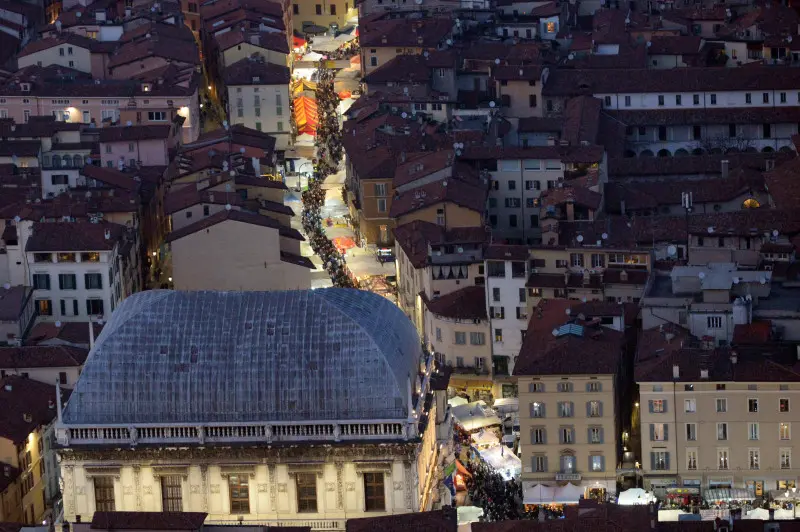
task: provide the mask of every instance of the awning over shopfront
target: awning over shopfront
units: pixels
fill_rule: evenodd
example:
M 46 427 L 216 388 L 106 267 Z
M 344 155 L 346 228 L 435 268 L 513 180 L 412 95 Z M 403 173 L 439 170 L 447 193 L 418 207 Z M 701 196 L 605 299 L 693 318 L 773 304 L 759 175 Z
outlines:
M 555 502 L 561 504 L 578 504 L 578 503 L 584 494 L 584 489 L 571 483 L 567 483 L 567 484 L 556 489 L 555 496 Z
M 527 505 L 546 505 L 554 503 L 555 488 L 539 484 L 534 485 L 527 485 L 523 486 L 523 503 Z
M 620 493 L 618 499 L 618 504 L 623 506 L 632 505 L 646 505 L 652 502 L 656 502 L 656 497 L 651 493 L 639 488 L 632 488 Z
M 294 100 L 294 107 L 295 121 L 297 125 L 298 134 L 304 134 L 315 135 L 318 123 L 317 108 L 317 104 L 315 100 L 307 96 L 302 96 Z
M 731 489 L 710 489 L 705 492 L 704 498 L 708 501 L 722 501 L 745 500 L 754 500 L 756 497 L 754 491 L 740 488 L 733 488 Z
M 493 410 L 487 407 L 484 401 L 478 401 L 476 402 L 454 407 L 451 407 L 451 412 L 458 424 L 467 432 L 473 432 L 485 427 L 498 426 L 502 424 L 502 420 L 495 414 Z

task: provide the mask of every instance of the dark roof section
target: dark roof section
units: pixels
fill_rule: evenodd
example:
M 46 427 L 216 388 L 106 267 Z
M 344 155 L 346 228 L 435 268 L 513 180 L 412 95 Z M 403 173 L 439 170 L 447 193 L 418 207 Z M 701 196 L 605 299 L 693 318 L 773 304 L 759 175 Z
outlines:
M 99 142 L 110 142 L 133 141 L 144 140 L 167 139 L 173 126 L 170 124 L 150 124 L 146 125 L 139 125 L 103 127 L 99 129 Z
M 444 180 L 426 184 L 401 194 L 393 200 L 389 215 L 394 218 L 441 203 L 452 203 L 479 213 L 483 214 L 486 206 L 487 189 L 454 180 Z M 419 194 L 424 191 L 424 195 Z
M 475 320 L 483 320 L 487 319 L 485 288 L 481 286 L 468 286 L 442 296 L 432 299 L 423 296 L 423 300 L 430 312 L 438 316 L 454 319 Z
M 147 512 L 121 511 L 111 512 L 99 511 L 94 513 L 91 525 L 91 529 L 114 530 L 171 530 L 180 531 L 199 530 L 203 525 L 207 514 L 202 512 Z
M 106 222 L 97 223 L 85 222 L 46 222 L 42 223 L 34 223 L 32 227 L 32 234 L 27 241 L 26 252 L 71 252 L 112 250 L 117 242 L 122 238 L 126 230 L 125 226 L 118 224 Z
M 362 24 L 359 37 L 361 47 L 396 47 L 401 46 L 414 47 L 435 48 L 450 34 L 453 27 L 453 20 L 448 17 L 429 17 L 415 20 L 403 18 L 370 21 L 370 24 Z
M 0 347 L 0 368 L 45 368 L 78 367 L 83 365 L 89 352 L 85 349 L 68 346 L 28 346 L 24 347 Z
M 266 62 L 260 55 L 255 58 L 246 58 L 234 63 L 225 69 L 224 74 L 225 85 L 286 85 L 291 81 L 291 76 L 289 68 L 285 66 Z
M 579 70 L 559 69 L 551 73 L 543 89 L 543 94 L 560 96 L 625 93 L 664 92 L 683 93 L 697 91 L 793 90 L 800 86 L 800 70 L 765 66 L 754 66 L 746 68 L 685 68 L 673 69 Z
M 29 434 L 38 427 L 49 424 L 57 416 L 56 401 L 56 387 L 52 384 L 43 383 L 23 377 L 13 376 L 6 376 L 0 383 L 0 436 L 8 439 L 17 444 L 25 441 Z
M 114 188 L 119 188 L 131 191 L 136 191 L 139 187 L 139 183 L 130 175 L 113 168 L 104 167 L 92 165 L 86 165 L 81 170 L 81 174 L 89 178 L 101 182 Z
M 0 493 L 2 493 L 20 476 L 20 470 L 4 462 L 0 462 Z M 19 523 L 0 522 L 0 532 L 19 532 L 23 525 Z
M 0 287 L 0 321 L 18 321 L 23 311 L 25 301 L 29 298 L 32 288 L 20 285 L 16 285 L 6 289 Z
M 296 230 L 282 224 L 273 218 L 258 214 L 237 210 L 228 210 L 226 209 L 170 233 L 166 238 L 166 242 L 173 242 L 180 239 L 228 220 L 270 228 L 277 229 L 281 236 L 297 240 L 304 241 L 304 237 Z
M 375 517 L 348 519 L 346 523 L 346 532 L 373 532 L 377 531 L 388 532 L 456 532 L 458 528 L 456 508 L 446 507 L 440 510 Z
M 555 300 L 541 300 L 532 313 L 514 372 L 517 375 L 616 374 L 623 354 L 624 336 L 622 332 L 603 327 L 597 322 L 589 322 L 576 317 L 578 313 L 571 310 L 577 301 Z M 558 329 L 558 334 L 552 334 Z
M 88 326 L 88 322 L 63 322 L 58 327 L 55 322 L 40 322 L 35 325 L 29 334 L 26 340 L 26 345 L 38 345 L 46 341 L 57 340 L 68 344 L 89 346 L 90 340 Z M 96 322 L 92 324 L 95 338 L 99 337 L 104 325 Z
M 529 259 L 529 247 L 522 245 L 513 245 L 493 244 L 487 246 L 484 252 L 484 258 L 488 260 L 515 261 L 525 261 Z

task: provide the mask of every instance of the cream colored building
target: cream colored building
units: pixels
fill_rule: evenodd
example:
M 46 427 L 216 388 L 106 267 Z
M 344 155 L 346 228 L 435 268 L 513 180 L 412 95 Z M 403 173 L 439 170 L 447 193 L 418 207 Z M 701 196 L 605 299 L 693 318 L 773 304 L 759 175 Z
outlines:
M 619 399 L 623 393 L 624 371 L 623 359 L 624 337 L 622 332 L 600 324 L 600 320 L 585 321 L 578 318 L 570 320 L 565 311 L 576 305 L 570 301 L 543 301 L 531 319 L 522 349 L 514 370 L 518 385 L 520 433 L 520 450 L 523 467 L 522 480 L 525 493 L 525 504 L 546 504 L 554 501 L 539 500 L 530 489 L 537 484 L 555 488 L 571 483 L 583 490 L 583 496 L 603 499 L 616 493 L 616 474 L 622 428 L 619 419 Z
M 671 487 L 688 488 L 699 491 L 716 488 L 745 488 L 753 491 L 755 497 L 766 497 L 770 490 L 784 490 L 797 486 L 800 469 L 794 460 L 797 417 L 795 410 L 800 402 L 800 377 L 796 372 L 797 357 L 794 350 L 775 346 L 705 349 L 685 347 L 693 344 L 689 336 L 673 325 L 644 332 L 640 343 L 636 366 L 636 380 L 639 385 L 642 453 L 645 489 L 653 489 L 661 496 Z
M 356 2 L 352 0 L 295 0 L 292 2 L 294 30 L 302 32 L 304 27 L 309 25 L 309 23 L 324 27 L 328 27 L 332 24 L 337 24 L 340 29 L 345 28 L 351 21 L 357 22 L 358 14 Z
M 96 343 L 91 358 L 57 428 L 58 442 L 67 448 L 61 453 L 65 521 L 90 521 L 95 511 L 207 511 L 207 523 L 269 523 L 280 526 L 310 526 L 312 530 L 343 531 L 348 518 L 413 512 L 431 508 L 435 481 L 438 446 L 430 444 L 437 431 L 423 420 L 436 419 L 435 411 L 424 406 L 433 373 L 433 360 L 423 355 L 414 327 L 394 304 L 379 296 L 355 290 L 327 289 L 286 292 L 190 292 L 150 291 L 133 295 L 117 310 Z M 247 365 L 231 364 L 234 353 L 251 358 Z M 167 376 L 166 380 L 145 377 L 150 370 Z M 176 389 L 170 401 L 162 400 L 167 389 Z M 356 387 L 349 376 L 356 372 L 362 381 Z M 307 328 L 304 335 L 294 334 L 300 326 Z M 351 390 L 345 401 L 341 390 Z M 161 346 L 153 351 L 152 338 Z M 176 327 L 185 332 L 176 338 Z

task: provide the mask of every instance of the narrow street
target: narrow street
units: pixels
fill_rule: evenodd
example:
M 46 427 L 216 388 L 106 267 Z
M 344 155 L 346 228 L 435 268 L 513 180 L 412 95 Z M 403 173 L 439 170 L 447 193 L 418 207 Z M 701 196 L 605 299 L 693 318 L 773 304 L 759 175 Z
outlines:
M 327 177 L 323 185 L 326 195 L 325 205 L 322 210 L 323 219 L 329 218 L 334 222 L 332 226 L 325 225 L 326 234 L 331 240 L 340 239 L 345 242 L 349 240 L 356 244 L 355 234 L 351 228 L 346 225 L 344 218 L 348 211 L 342 200 L 341 191 L 346 173 L 342 170 Z M 384 275 L 395 275 L 395 267 L 393 262 L 381 263 L 377 261 L 373 250 L 360 248 L 354 245 L 346 251 L 346 259 L 348 266 L 356 277 L 362 280 L 365 276 Z M 308 242 L 302 242 L 301 247 L 302 255 L 309 257 L 318 269 L 311 274 L 311 288 L 322 288 L 332 286 L 329 276 L 322 267 L 320 258 L 314 255 Z M 301 193 L 291 188 L 286 194 L 285 203 L 294 210 L 295 216 L 292 221 L 292 227 L 298 230 L 305 235 L 302 230 L 301 217 L 302 210 Z

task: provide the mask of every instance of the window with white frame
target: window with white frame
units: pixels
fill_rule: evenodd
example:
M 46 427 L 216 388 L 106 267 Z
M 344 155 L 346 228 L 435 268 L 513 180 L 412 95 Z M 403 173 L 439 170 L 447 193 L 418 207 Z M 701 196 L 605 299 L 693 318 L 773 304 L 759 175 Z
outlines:
M 717 454 L 718 470 L 729 470 L 729 452 L 727 448 L 722 448 L 717 450 Z
M 791 449 L 784 448 L 779 450 L 780 462 L 780 469 L 791 469 Z
M 790 440 L 791 438 L 790 424 L 785 422 L 779 424 L 779 436 L 780 440 Z
M 696 411 L 696 399 L 692 398 L 690 399 L 685 399 L 684 402 L 684 409 L 686 413 L 695 413 Z
M 717 440 L 724 441 L 728 439 L 728 424 L 723 422 L 724 423 L 717 423 Z
M 751 440 L 758 440 L 759 438 L 759 423 L 749 423 L 748 426 L 748 439 Z
M 686 437 L 687 441 L 697 441 L 697 423 L 686 423 Z
M 535 472 L 547 472 L 547 461 L 545 455 L 534 455 L 533 460 L 533 468 Z
M 687 449 L 686 454 L 686 465 L 688 470 L 697 470 L 697 463 L 698 453 L 697 449 Z
M 655 423 L 650 425 L 651 431 L 651 441 L 666 441 L 667 437 L 667 425 L 663 423 Z
M 658 399 L 656 400 L 651 400 L 650 403 L 651 407 L 651 411 L 655 413 L 661 413 L 665 412 L 664 404 L 664 400 Z
M 539 393 L 544 392 L 544 384 L 540 382 L 533 382 L 529 384 L 529 392 L 534 393 Z
M 603 456 L 597 455 L 591 455 L 590 458 L 591 467 L 591 471 L 596 472 L 600 472 L 604 470 L 604 461 Z
M 151 121 L 166 121 L 167 119 L 167 113 L 163 111 L 149 111 L 148 114 L 148 120 Z
M 716 401 L 716 412 L 719 413 L 723 413 L 727 412 L 727 399 L 725 398 L 717 398 Z
M 590 401 L 588 404 L 588 413 L 589 417 L 600 417 L 602 414 L 602 407 L 600 401 Z
M 589 443 L 595 444 L 598 443 L 602 443 L 602 427 L 589 427 Z
M 760 469 L 760 449 L 748 449 L 748 467 L 752 470 L 756 470 Z
M 544 408 L 544 403 L 540 402 L 532 402 L 530 406 L 530 411 L 531 417 L 536 418 L 543 418 L 545 409 Z

